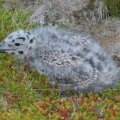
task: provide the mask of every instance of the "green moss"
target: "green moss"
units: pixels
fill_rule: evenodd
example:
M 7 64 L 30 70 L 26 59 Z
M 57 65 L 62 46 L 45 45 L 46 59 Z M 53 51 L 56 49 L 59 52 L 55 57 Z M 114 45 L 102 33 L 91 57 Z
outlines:
M 110 16 L 113 16 L 120 17 L 120 0 L 104 0 L 105 5 L 108 9 L 108 12 Z
M 112 17 L 120 17 L 120 0 L 103 0 L 104 4 L 107 8 L 108 10 L 108 14 Z M 88 3 L 88 7 L 89 9 L 93 9 L 94 8 L 94 4 L 95 0 L 89 0 Z
M 7 10 L 5 9 L 0 9 L 0 26 L 1 24 L 0 31 L 0 40 L 2 40 L 8 33 L 16 30 L 19 29 L 24 28 L 22 29 L 26 29 L 36 26 L 34 25 L 29 25 L 28 22 L 28 18 L 30 14 L 30 12 L 23 10 L 25 11 L 16 8 L 16 9 Z

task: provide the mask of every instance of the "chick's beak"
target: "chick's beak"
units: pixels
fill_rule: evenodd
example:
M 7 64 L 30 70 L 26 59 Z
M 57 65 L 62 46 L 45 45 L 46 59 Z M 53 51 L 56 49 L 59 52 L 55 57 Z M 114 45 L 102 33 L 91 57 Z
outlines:
M 0 47 L 0 53 L 4 53 L 9 49 L 1 49 Z
M 4 53 L 9 49 L 5 49 L 3 43 L 0 43 L 0 53 Z

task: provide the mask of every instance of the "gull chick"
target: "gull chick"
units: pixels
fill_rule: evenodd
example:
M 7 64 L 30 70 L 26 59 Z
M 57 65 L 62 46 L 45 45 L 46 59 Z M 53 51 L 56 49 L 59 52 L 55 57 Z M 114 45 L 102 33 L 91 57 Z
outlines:
M 49 82 L 53 85 L 57 83 L 60 90 L 72 89 L 74 90 L 86 92 L 92 91 L 96 92 L 105 90 L 109 87 L 111 87 L 115 86 L 120 78 L 120 70 L 116 65 L 112 59 L 111 55 L 106 52 L 96 41 L 95 38 L 94 38 L 89 35 L 84 35 L 80 33 L 72 32 L 68 32 L 64 30 L 58 30 L 54 28 L 48 27 L 41 27 L 43 28 L 39 28 L 30 30 L 23 30 L 21 29 L 14 32 L 8 35 L 0 44 L 0 52 L 3 52 L 8 53 L 15 57 L 19 57 L 22 61 L 25 58 L 27 58 L 29 65 L 33 68 L 42 73 L 47 75 L 49 78 Z

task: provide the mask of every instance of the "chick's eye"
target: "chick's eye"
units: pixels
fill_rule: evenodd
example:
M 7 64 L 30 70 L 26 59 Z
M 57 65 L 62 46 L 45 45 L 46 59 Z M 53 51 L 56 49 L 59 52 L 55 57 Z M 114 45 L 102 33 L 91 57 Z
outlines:
M 23 54 L 25 52 L 21 51 L 18 51 L 19 54 Z
M 20 43 L 15 43 L 15 46 L 20 46 Z
M 15 42 L 15 40 L 12 40 L 12 42 Z

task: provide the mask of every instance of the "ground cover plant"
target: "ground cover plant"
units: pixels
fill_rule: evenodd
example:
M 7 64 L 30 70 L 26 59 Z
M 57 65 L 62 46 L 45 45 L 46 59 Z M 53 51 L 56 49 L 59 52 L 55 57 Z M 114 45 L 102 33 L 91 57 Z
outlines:
M 23 64 L 17 59 L 12 58 L 12 57 L 7 54 L 4 54 L 0 53 L 0 120 L 56 120 L 99 120 L 119 120 L 120 118 L 120 85 L 118 85 L 115 89 L 111 89 L 104 91 L 106 92 L 98 93 L 91 93 L 84 95 L 81 93 L 78 95 L 74 95 L 68 98 L 63 98 L 59 95 L 59 91 L 55 88 L 51 88 L 51 87 L 48 82 L 48 78 L 45 76 L 30 68 L 26 60 Z M 4 8 L 0 8 L 0 40 L 4 39 L 8 33 L 16 30 L 20 28 L 29 29 L 34 27 L 37 25 L 29 25 L 27 17 L 31 14 L 28 11 L 17 8 L 10 9 L 8 10 Z

